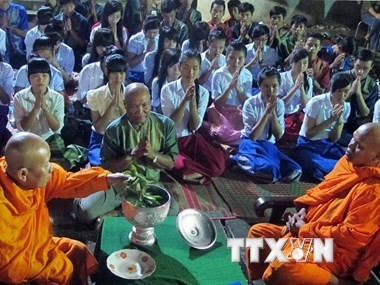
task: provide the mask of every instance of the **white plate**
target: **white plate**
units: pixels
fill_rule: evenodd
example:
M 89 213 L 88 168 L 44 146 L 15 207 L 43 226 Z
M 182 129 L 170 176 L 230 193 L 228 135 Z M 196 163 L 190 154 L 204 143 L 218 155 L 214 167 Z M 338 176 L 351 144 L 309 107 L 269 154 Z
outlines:
M 107 266 L 110 271 L 114 274 L 120 277 L 127 279 L 142 279 L 151 275 L 155 271 L 156 267 L 155 262 L 151 256 L 141 251 L 132 249 L 122 249 L 111 254 L 107 259 Z

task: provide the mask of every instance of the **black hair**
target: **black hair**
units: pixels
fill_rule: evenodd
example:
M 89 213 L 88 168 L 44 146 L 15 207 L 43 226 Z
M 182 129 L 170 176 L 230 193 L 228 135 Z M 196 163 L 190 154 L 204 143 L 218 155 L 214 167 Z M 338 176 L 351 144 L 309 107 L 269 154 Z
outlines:
M 260 86 L 263 81 L 267 78 L 276 76 L 278 80 L 279 86 L 281 83 L 281 77 L 279 72 L 276 68 L 272 67 L 264 67 L 260 72 L 258 76 L 258 85 Z
M 192 59 L 192 58 L 196 59 L 199 63 L 199 70 L 201 67 L 201 56 L 199 52 L 195 50 L 190 49 L 188 50 L 187 50 L 182 53 L 179 61 L 180 65 L 182 65 L 186 59 Z M 198 108 L 199 104 L 200 97 L 199 90 L 199 83 L 197 78 L 194 83 L 195 83 L 196 100 L 197 106 Z
M 243 51 L 245 58 L 247 55 L 247 49 L 245 45 L 241 42 L 237 40 L 233 40 L 229 45 L 226 50 L 226 55 L 227 57 L 229 53 L 235 50 L 238 51 Z
M 293 63 L 299 62 L 301 60 L 305 58 L 309 59 L 309 55 L 308 51 L 304 48 L 298 48 L 294 50 L 291 57 L 290 62 Z M 307 76 L 306 72 L 304 72 L 304 83 L 303 83 L 305 91 L 307 92 L 309 89 L 310 88 L 308 80 L 306 80 Z
M 293 16 L 292 17 L 290 21 L 290 26 L 294 25 L 292 24 L 298 24 L 296 25 L 303 24 L 307 27 L 308 21 L 306 17 L 302 15 L 297 14 Z
M 154 78 L 158 75 L 159 71 L 160 59 L 162 54 L 164 50 L 164 43 L 165 39 L 174 40 L 177 44 L 178 45 L 179 40 L 179 36 L 177 30 L 171 27 L 167 26 L 162 26 L 160 30 L 157 51 L 155 55 L 154 61 L 154 65 L 152 74 L 152 78 Z
M 271 8 L 269 12 L 270 17 L 274 16 L 275 15 L 282 15 L 284 19 L 285 18 L 287 14 L 287 10 L 284 7 L 280 6 L 275 6 Z
M 114 38 L 113 34 L 111 30 L 107 28 L 101 28 L 97 30 L 96 30 L 94 34 L 93 43 L 91 48 L 90 55 L 88 62 L 88 64 L 94 62 L 99 61 L 100 57 L 97 52 L 95 48 L 99 46 L 106 47 L 114 45 Z
M 368 49 L 364 49 L 360 51 L 357 56 L 356 59 L 357 60 L 366 61 L 364 62 L 370 61 L 374 62 L 375 58 L 375 56 L 374 52 Z
M 127 63 L 125 57 L 119 54 L 114 54 L 107 56 L 105 59 L 105 65 L 107 69 L 108 73 L 113 72 L 125 72 L 126 67 Z
M 341 50 L 348 55 L 352 55 L 356 53 L 356 47 L 357 49 L 356 41 L 354 37 L 343 36 L 339 36 L 337 40 L 337 45 L 340 46 Z
M 181 55 L 181 50 L 176 48 L 171 48 L 164 50 L 160 59 L 158 75 L 158 85 L 159 95 L 160 97 L 161 90 L 166 80 L 167 76 L 167 69 L 178 63 L 180 59 Z
M 262 24 L 260 24 L 255 27 L 254 28 L 252 32 L 252 39 L 256 39 L 262 36 L 266 36 L 269 37 L 270 30 L 269 29 L 266 25 Z
M 315 33 L 308 33 L 306 36 L 306 40 L 310 38 L 316 39 L 320 41 L 321 45 L 322 43 L 324 38 L 323 38 L 322 34 L 314 32 Z
M 143 28 L 144 32 L 149 31 L 147 30 L 152 30 L 159 29 L 160 27 L 160 22 L 157 17 L 156 18 L 155 16 L 151 18 L 149 16 L 145 22 L 144 20 Z
M 214 5 L 218 5 L 223 6 L 225 12 L 225 1 L 223 0 L 216 0 L 212 1 L 210 9 L 211 11 Z
M 245 2 L 241 3 L 238 7 L 239 13 L 249 12 L 254 13 L 254 6 L 251 4 L 247 2 Z
M 106 58 L 110 56 L 116 54 L 120 55 L 126 59 L 126 55 L 124 51 L 125 50 L 120 49 L 115 46 L 110 46 L 106 47 L 106 50 L 100 58 L 100 61 L 103 72 L 104 71 L 103 67 L 105 67 L 106 63 Z M 104 77 L 103 81 L 104 85 L 107 84 L 108 80 L 108 76 L 104 73 Z M 126 74 L 128 73 L 128 69 L 126 64 L 125 66 L 125 70 Z
M 171 12 L 176 10 L 177 6 L 174 0 L 163 0 L 161 3 L 161 12 L 166 13 L 171 13 Z
M 121 16 L 119 21 L 116 26 L 117 34 L 117 38 L 121 46 L 125 45 L 124 44 L 123 35 L 123 22 L 122 24 L 123 8 L 121 2 L 120 2 L 116 0 L 108 0 L 104 6 L 103 13 L 101 19 L 101 27 L 104 28 L 110 28 L 110 25 L 108 21 L 108 17 L 111 15 L 117 13 L 115 12 L 120 12 Z
M 46 36 L 41 36 L 34 41 L 33 46 L 33 51 L 36 52 L 40 50 L 51 50 L 53 53 L 54 48 L 54 44 L 51 39 L 50 37 Z
M 76 0 L 59 0 L 59 3 L 61 7 L 64 5 L 68 4 L 73 3 L 76 5 L 78 4 L 78 1 Z
M 341 89 L 346 87 L 352 83 L 352 79 L 351 75 L 345 72 L 336 72 L 332 77 L 330 81 L 330 89 L 333 94 L 336 90 Z
M 189 36 L 189 48 L 191 49 L 195 49 L 199 43 L 203 40 L 207 40 L 210 32 L 210 28 L 208 23 L 203 21 L 196 21 L 192 27 L 191 32 Z
M 292 56 L 290 61 L 291 63 L 300 61 L 301 60 L 305 58 L 309 58 L 309 54 L 307 50 L 304 48 L 298 48 L 293 51 Z
M 230 0 L 227 4 L 227 5 L 229 12 L 232 8 L 236 7 L 240 7 L 238 6 L 242 3 L 241 2 L 240 0 Z
M 65 36 L 64 26 L 64 22 L 61 20 L 53 20 L 53 22 L 47 25 L 44 32 L 45 32 L 46 35 L 50 34 L 55 33 L 59 34 L 60 38 L 61 39 L 59 39 L 62 43 Z M 55 42 L 56 44 L 56 41 Z
M 52 8 L 44 6 L 42 6 L 42 7 L 38 9 L 37 14 L 36 16 L 38 25 L 46 25 L 52 22 L 53 20 L 53 12 Z
M 30 58 L 30 59 L 27 66 L 28 66 L 28 80 L 29 80 L 30 75 L 38 73 L 48 73 L 51 80 L 51 69 L 49 63 L 43 58 L 35 56 L 34 56 Z
M 222 40 L 226 41 L 227 39 L 225 33 L 221 30 L 217 28 L 210 32 L 208 38 L 208 42 L 210 43 L 215 40 Z

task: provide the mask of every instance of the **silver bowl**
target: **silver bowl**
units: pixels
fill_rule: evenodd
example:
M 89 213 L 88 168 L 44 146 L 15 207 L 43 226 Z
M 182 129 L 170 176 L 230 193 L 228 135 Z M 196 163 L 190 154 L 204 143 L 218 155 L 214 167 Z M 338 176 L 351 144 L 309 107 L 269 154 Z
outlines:
M 163 202 L 160 206 L 152 207 L 147 207 L 145 208 L 136 206 L 130 203 L 125 197 L 125 192 L 123 193 L 122 198 L 122 210 L 125 217 L 133 226 L 132 230 L 129 235 L 129 238 L 131 242 L 137 245 L 145 246 L 149 246 L 154 244 L 156 240 L 154 233 L 154 226 L 155 226 L 163 222 L 166 218 L 168 214 L 171 200 L 171 196 L 169 192 L 163 188 L 158 186 L 153 185 L 149 185 L 147 191 L 157 195 L 161 195 L 163 198 Z M 128 191 L 127 189 L 124 191 Z

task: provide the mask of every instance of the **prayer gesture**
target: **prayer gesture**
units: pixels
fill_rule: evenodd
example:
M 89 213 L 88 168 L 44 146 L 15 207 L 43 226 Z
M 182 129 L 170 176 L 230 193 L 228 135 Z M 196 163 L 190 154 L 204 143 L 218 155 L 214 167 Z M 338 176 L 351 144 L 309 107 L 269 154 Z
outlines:
M 297 77 L 295 81 L 295 87 L 298 89 L 303 86 L 304 82 L 304 74 L 302 73 L 300 73 Z
M 345 55 L 346 54 L 342 53 L 338 55 L 334 60 L 332 64 L 333 68 L 339 68 L 343 61 L 345 57 Z
M 248 31 L 248 27 L 246 23 L 246 21 L 241 21 L 240 35 L 241 37 L 245 37 L 247 35 Z
M 71 19 L 69 18 L 67 18 L 65 22 L 64 28 L 66 32 L 70 32 L 72 30 L 72 26 Z
M 184 99 L 184 100 L 189 101 L 195 100 L 196 96 L 195 95 L 195 84 L 193 83 L 191 84 L 190 85 L 186 91 L 186 93 Z
M 341 116 L 343 112 L 343 107 L 344 107 L 343 103 L 341 104 L 335 104 L 332 111 L 332 115 L 331 115 L 332 117 L 335 121 L 339 119 Z
M 354 93 L 360 93 L 361 91 L 361 77 L 362 71 L 359 76 L 359 71 L 356 73 L 358 73 L 356 78 L 353 82 L 351 88 L 351 92 Z
M 155 46 L 155 39 L 153 38 L 154 39 L 149 39 L 147 43 L 146 50 L 146 52 L 150 52 L 154 50 Z
M 313 68 L 309 68 L 306 70 L 306 74 L 312 78 L 314 78 L 314 72 Z
M 231 80 L 230 86 L 233 87 L 237 88 L 238 84 L 239 77 L 240 73 L 240 70 L 237 70 L 233 75 L 232 79 Z
M 42 109 L 44 111 L 48 110 L 47 109 L 46 99 L 44 95 L 44 91 L 47 91 L 42 88 L 37 88 L 37 90 L 34 90 L 35 100 L 36 100 L 34 106 L 37 109 Z
M 111 89 L 111 93 L 113 96 L 112 100 L 110 105 L 113 107 L 115 107 L 119 105 L 120 97 L 120 88 L 116 88 L 112 90 Z
M 296 42 L 294 48 L 294 50 L 298 48 L 302 48 L 304 45 L 304 41 L 303 40 L 299 40 L 297 41 Z
M 274 95 L 269 98 L 267 103 L 266 104 L 265 112 L 263 112 L 267 115 L 268 115 L 272 114 L 275 109 L 276 109 L 277 101 L 277 97 Z
M 211 68 L 215 70 L 218 69 L 218 63 L 220 56 L 221 55 L 216 55 L 214 59 L 212 60 L 211 64 Z
M 299 229 L 303 224 L 304 226 L 305 222 L 304 220 L 306 216 L 306 209 L 304 208 L 302 208 L 299 212 L 293 215 L 289 215 L 288 218 L 288 222 L 287 220 L 286 225 L 290 233 L 294 236 L 298 236 Z
M 263 56 L 263 51 L 262 53 L 263 47 L 264 46 L 260 45 L 257 48 L 257 49 L 255 53 L 254 60 L 253 58 L 254 62 L 259 62 L 259 64 L 261 60 L 262 62 Z
M 154 154 L 151 149 L 151 145 L 148 137 L 146 136 L 143 137 L 143 138 L 136 146 L 132 151 L 131 154 L 133 157 L 140 158 L 144 156 L 145 157 L 150 158 L 150 159 L 154 157 Z

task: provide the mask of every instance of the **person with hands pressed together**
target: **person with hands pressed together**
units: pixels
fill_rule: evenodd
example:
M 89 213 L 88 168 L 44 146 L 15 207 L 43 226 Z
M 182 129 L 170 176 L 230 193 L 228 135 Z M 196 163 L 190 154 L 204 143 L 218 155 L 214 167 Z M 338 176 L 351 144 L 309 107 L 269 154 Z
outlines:
M 64 22 L 65 35 L 64 42 L 73 49 L 75 58 L 75 65 L 74 70 L 78 72 L 81 68 L 81 60 L 86 51 L 89 35 L 90 28 L 87 21 L 85 17 L 75 11 L 76 5 L 76 0 L 60 0 L 59 2 L 62 8 L 63 12 L 56 16 L 56 19 Z
M 161 92 L 161 106 L 164 115 L 168 116 L 175 122 L 177 135 L 179 139 L 178 143 L 179 147 L 179 155 L 176 161 L 173 171 L 176 175 L 182 179 L 199 183 L 208 183 L 212 177 L 222 174 L 225 168 L 226 158 L 225 150 L 221 146 L 215 142 L 210 142 L 203 137 L 197 130 L 201 126 L 208 102 L 209 95 L 208 91 L 198 84 L 198 79 L 201 63 L 201 56 L 196 50 L 188 50 L 182 53 L 180 60 L 180 71 L 181 75 L 180 79 L 165 85 Z
M 266 284 L 308 284 L 312 285 L 327 284 L 331 285 L 356 284 L 362 284 L 367 281 L 371 270 L 380 260 L 379 255 L 380 225 L 379 221 L 380 209 L 379 205 L 380 199 L 380 124 L 368 123 L 361 126 L 356 130 L 344 156 L 339 160 L 333 170 L 326 176 L 324 181 L 310 190 L 304 195 L 294 200 L 294 204 L 298 212 L 289 218 L 285 226 L 262 223 L 254 225 L 249 231 L 248 238 L 284 238 L 288 240 L 282 250 L 285 256 L 291 255 L 293 248 L 289 239 L 294 238 L 299 238 L 301 243 L 306 242 L 305 238 L 333 239 L 333 262 L 314 262 L 314 251 L 306 256 L 307 245 L 302 248 L 305 261 L 291 260 L 287 262 L 274 261 L 268 264 L 263 262 L 271 250 L 267 247 L 259 251 L 259 263 L 251 263 L 249 259 L 250 249 L 246 250 L 249 280 L 264 279 Z
M 303 110 L 308 102 L 312 97 L 313 93 L 313 81 L 311 77 L 306 74 L 309 62 L 309 55 L 306 49 L 301 48 L 296 50 L 292 53 L 291 66 L 291 70 L 280 73 L 281 77 L 281 84 L 278 96 L 284 101 L 285 107 L 285 132 L 281 139 L 280 143 L 287 144 L 294 144 L 297 142 L 298 136 L 303 120 L 304 114 Z
M 32 58 L 28 65 L 28 79 L 31 86 L 22 90 L 15 94 L 14 99 L 14 113 L 17 129 L 20 131 L 27 131 L 41 136 L 50 146 L 52 156 L 52 160 L 65 167 L 63 155 L 65 148 L 64 142 L 60 135 L 60 132 L 64 124 L 64 99 L 62 95 L 50 89 L 48 86 L 51 79 L 51 73 L 50 66 L 46 60 L 41 58 Z
M 253 21 L 254 6 L 250 3 L 246 2 L 242 2 L 238 7 L 240 18 L 239 22 L 234 25 L 231 29 L 232 33 L 232 38 L 240 41 L 246 45 L 252 42 L 252 33 L 255 26 L 257 26 L 257 23 Z
M 296 160 L 303 167 L 304 174 L 317 181 L 322 181 L 325 175 L 331 171 L 337 162 L 344 154 L 344 149 L 338 145 L 337 141 L 340 139 L 344 125 L 350 113 L 350 104 L 345 101 L 351 88 L 352 79 L 349 75 L 343 72 L 335 73 L 331 80 L 331 92 L 317 96 L 309 100 L 304 110 L 305 114 L 297 142 L 296 151 Z
M 301 167 L 294 161 L 278 150 L 275 142 L 280 139 L 284 132 L 284 104 L 282 100 L 277 97 L 278 89 L 281 83 L 281 79 L 280 75 L 276 69 L 266 67 L 259 74 L 258 82 L 261 92 L 245 101 L 243 108 L 243 116 L 244 128 L 241 133 L 241 140 L 237 155 L 231 157 L 233 163 L 235 163 L 245 172 L 255 178 L 263 180 L 267 182 L 274 182 L 281 181 L 287 183 L 299 180 L 302 172 Z
M 131 37 L 129 41 L 128 46 L 127 58 L 129 69 L 129 79 L 134 82 L 144 83 L 144 67 L 143 62 L 146 54 L 152 51 L 157 49 L 160 24 L 158 18 L 153 17 L 147 19 L 144 23 L 143 30 L 136 34 Z
M 228 46 L 226 54 L 227 56 L 226 60 L 227 64 L 215 71 L 212 80 L 212 97 L 214 101 L 212 105 L 207 110 L 207 121 L 203 122 L 202 131 L 211 139 L 227 145 L 238 145 L 240 141 L 240 135 L 243 125 L 241 109 L 244 103 L 251 95 L 252 75 L 244 66 L 245 59 L 247 51 L 244 44 L 238 41 L 234 41 Z
M 89 145 L 89 163 L 94 166 L 100 165 L 100 150 L 104 132 L 108 125 L 114 120 L 124 115 L 125 111 L 122 96 L 124 89 L 126 62 L 125 58 L 119 54 L 115 54 L 106 57 L 105 62 L 105 75 L 108 80 L 107 84 L 96 89 L 88 91 L 87 96 L 87 102 L 91 112 L 91 116 L 93 125 Z
M 123 116 L 113 121 L 105 130 L 100 152 L 101 163 L 104 168 L 114 172 L 122 172 L 128 169 L 131 164 L 135 166 L 138 172 L 145 176 L 149 183 L 160 185 L 160 171 L 164 169 L 169 171 L 173 166 L 178 153 L 178 148 L 174 122 L 165 116 L 157 113 L 151 112 L 150 95 L 147 87 L 140 83 L 133 83 L 125 87 L 124 92 L 124 104 L 126 112 Z M 114 188 L 109 191 L 104 191 L 96 193 L 86 198 L 78 199 L 74 200 L 74 212 L 77 219 L 83 222 L 88 223 L 94 221 L 94 219 L 108 215 L 116 215 L 114 209 L 121 205 L 121 197 L 117 191 L 119 190 Z M 177 205 L 173 197 L 171 207 L 171 213 L 175 214 Z
M 67 172 L 58 165 L 50 162 L 50 152 L 49 145 L 39 136 L 31 133 L 21 132 L 12 136 L 6 145 L 4 157 L 0 158 L 0 207 L 1 215 L 0 229 L 1 233 L 0 240 L 2 247 L 0 254 L 0 281 L 9 284 L 22 284 L 26 283 L 47 284 L 88 284 L 88 277 L 97 271 L 97 261 L 88 248 L 82 242 L 63 237 L 59 238 L 53 236 L 47 203 L 55 198 L 63 198 L 84 197 L 94 192 L 109 188 L 115 183 L 119 184 L 130 178 L 120 173 L 113 174 L 100 168 L 87 169 L 74 173 Z
M 375 104 L 378 99 L 379 88 L 374 79 L 369 74 L 374 65 L 375 55 L 371 50 L 364 49 L 359 52 L 356 58 L 353 68 L 349 71 L 347 73 L 353 81 L 351 89 L 346 100 L 346 101 L 350 103 L 351 111 L 347 121 L 344 126 L 341 138 L 338 142 L 343 146 L 347 146 L 351 139 L 354 131 L 361 125 L 367 122 L 371 122 L 373 117 L 374 108 Z

